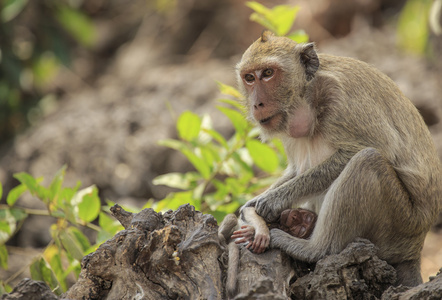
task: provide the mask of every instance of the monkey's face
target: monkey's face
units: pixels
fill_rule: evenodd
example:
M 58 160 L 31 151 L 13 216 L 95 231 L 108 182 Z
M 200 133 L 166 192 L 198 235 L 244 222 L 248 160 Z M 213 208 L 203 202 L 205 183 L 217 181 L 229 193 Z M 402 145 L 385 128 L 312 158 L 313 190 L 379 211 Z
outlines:
M 249 113 L 249 117 L 261 127 L 264 138 L 280 133 L 286 133 L 294 137 L 303 136 L 299 132 L 293 129 L 293 125 L 298 126 L 299 122 L 294 120 L 295 112 L 303 105 L 303 96 L 308 79 L 305 66 L 301 57 L 304 46 L 296 43 L 288 38 L 277 37 L 266 31 L 261 38 L 254 42 L 244 54 L 241 61 L 237 66 L 237 71 L 239 86 L 245 96 L 247 109 Z
M 287 209 L 281 213 L 280 223 L 281 229 L 295 237 L 304 238 L 308 238 L 312 233 L 316 223 L 317 218 L 316 214 L 310 211 L 303 209 Z
M 253 68 L 244 69 L 240 74 L 244 88 L 248 97 L 248 101 L 247 106 L 254 121 L 259 124 L 262 128 L 268 132 L 285 130 L 286 112 L 283 103 L 285 99 L 281 99 L 279 90 L 281 82 L 284 80 L 284 71 L 277 63 L 269 63 Z

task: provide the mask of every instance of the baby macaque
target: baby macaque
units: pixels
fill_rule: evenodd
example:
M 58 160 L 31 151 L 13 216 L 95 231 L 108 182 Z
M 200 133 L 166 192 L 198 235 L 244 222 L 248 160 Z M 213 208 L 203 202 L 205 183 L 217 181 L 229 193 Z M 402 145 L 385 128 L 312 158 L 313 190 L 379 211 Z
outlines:
M 234 231 L 230 239 L 234 239 L 236 244 L 247 243 L 246 248 L 258 254 L 264 252 L 269 244 L 269 228 L 273 229 L 274 228 L 280 229 L 295 237 L 306 239 L 310 237 L 316 223 L 317 217 L 315 213 L 305 209 L 288 209 L 283 211 L 279 219 L 279 222 L 271 223 L 267 226 L 264 220 L 258 215 L 256 213 L 254 207 L 247 207 L 242 210 L 242 216 L 245 220 L 247 224 L 242 225 L 239 230 Z
M 304 239 L 308 239 L 311 235 L 316 224 L 317 216 L 314 212 L 304 209 L 287 209 L 282 212 L 280 218 L 279 224 L 273 225 L 275 224 L 270 224 L 270 228 L 277 228 L 282 230 L 288 233 L 292 236 Z
M 229 258 L 226 287 L 228 295 L 232 298 L 236 291 L 236 287 L 239 258 L 239 244 L 246 243 L 246 248 L 258 254 L 263 252 L 268 248 L 270 241 L 269 229 L 277 228 L 295 237 L 303 239 L 308 239 L 312 233 L 316 223 L 317 216 L 314 212 L 304 209 L 288 209 L 283 211 L 278 221 L 267 225 L 263 218 L 256 214 L 254 207 L 244 207 L 241 211 L 241 215 L 239 219 L 233 214 L 227 215 L 219 227 L 219 235 L 220 241 L 228 245 Z

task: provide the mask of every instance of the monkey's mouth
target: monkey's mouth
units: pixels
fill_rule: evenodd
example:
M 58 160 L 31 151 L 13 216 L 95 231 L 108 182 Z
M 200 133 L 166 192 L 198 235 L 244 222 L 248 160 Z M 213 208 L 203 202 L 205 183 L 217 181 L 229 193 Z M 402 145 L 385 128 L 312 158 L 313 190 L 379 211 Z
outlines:
M 260 120 L 259 122 L 261 125 L 265 125 L 270 122 L 271 118 L 272 120 L 274 116 L 274 115 Z

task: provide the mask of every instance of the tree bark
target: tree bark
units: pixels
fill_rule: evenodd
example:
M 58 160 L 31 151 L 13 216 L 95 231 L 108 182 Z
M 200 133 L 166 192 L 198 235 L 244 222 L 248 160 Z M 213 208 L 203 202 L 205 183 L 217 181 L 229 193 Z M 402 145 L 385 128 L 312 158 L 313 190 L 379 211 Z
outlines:
M 228 258 L 228 251 L 218 242 L 217 223 L 213 216 L 202 214 L 189 205 L 184 205 L 175 211 L 169 211 L 163 214 L 157 213 L 151 209 L 146 209 L 137 214 L 124 211 L 120 206 L 116 205 L 110 209 L 125 229 L 103 244 L 95 252 L 83 257 L 82 268 L 79 279 L 60 299 L 228 299 L 225 292 L 226 269 Z M 395 269 L 376 256 L 376 248 L 370 241 L 359 239 L 352 243 L 339 254 L 329 256 L 313 264 L 295 261 L 277 249 L 270 250 L 258 255 L 241 246 L 240 251 L 236 300 L 255 299 L 265 300 L 278 299 L 411 299 L 442 299 L 442 275 L 440 274 L 431 281 L 414 288 L 398 287 L 391 287 L 396 279 Z M 25 279 L 9 294 L 3 295 L 1 299 L 53 299 L 48 296 L 49 288 L 44 289 L 43 283 Z M 39 298 L 39 292 L 35 293 L 36 288 L 45 292 Z

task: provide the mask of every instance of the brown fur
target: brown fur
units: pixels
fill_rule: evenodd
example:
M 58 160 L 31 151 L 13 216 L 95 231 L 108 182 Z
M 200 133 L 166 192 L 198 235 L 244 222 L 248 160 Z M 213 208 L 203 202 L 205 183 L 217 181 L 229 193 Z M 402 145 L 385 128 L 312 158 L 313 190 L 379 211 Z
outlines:
M 228 253 L 227 275 L 226 284 L 226 292 L 230 300 L 236 293 L 236 289 L 237 277 L 239 261 L 239 249 L 235 242 L 230 238 L 233 233 L 238 227 L 238 220 L 236 216 L 232 214 L 230 214 L 225 217 L 223 221 L 220 225 L 218 229 L 218 236 L 220 241 L 223 246 L 227 247 Z
M 246 50 L 237 68 L 239 86 L 247 100 L 246 105 L 250 113 L 249 118 L 260 125 L 262 139 L 280 137 L 286 149 L 289 164 L 285 173 L 270 189 L 248 202 L 245 207 L 254 206 L 258 214 L 268 222 L 274 222 L 285 209 L 298 206 L 314 210 L 318 215 L 317 225 L 309 241 L 293 237 L 277 229 L 271 230 L 271 247 L 281 248 L 294 258 L 307 261 L 316 261 L 328 254 L 340 252 L 346 245 L 357 237 L 368 238 L 379 247 L 379 257 L 394 265 L 398 272 L 398 284 L 416 285 L 422 282 L 419 266 L 420 254 L 425 236 L 438 214 L 442 190 L 441 167 L 431 136 L 416 108 L 401 92 L 391 79 L 366 63 L 353 59 L 316 53 L 313 44 L 297 44 L 289 39 L 266 33 Z M 273 74 L 267 78 L 260 74 Z

